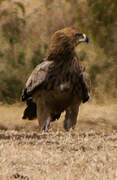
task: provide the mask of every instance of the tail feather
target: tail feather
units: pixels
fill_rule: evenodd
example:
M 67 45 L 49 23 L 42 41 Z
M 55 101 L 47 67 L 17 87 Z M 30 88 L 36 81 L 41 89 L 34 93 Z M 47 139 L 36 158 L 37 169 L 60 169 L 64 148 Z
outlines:
M 37 116 L 36 105 L 32 100 L 32 98 L 28 98 L 26 101 L 27 105 L 26 109 L 24 111 L 22 119 L 27 119 L 32 120 L 36 118 Z

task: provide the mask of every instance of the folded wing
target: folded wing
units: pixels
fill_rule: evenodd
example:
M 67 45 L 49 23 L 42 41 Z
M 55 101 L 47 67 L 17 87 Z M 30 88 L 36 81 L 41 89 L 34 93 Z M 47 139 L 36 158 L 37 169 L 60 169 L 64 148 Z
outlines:
M 48 71 L 51 66 L 53 62 L 51 61 L 44 61 L 44 62 L 36 66 L 36 67 L 31 74 L 26 82 L 24 89 L 22 93 L 22 101 L 23 101 L 27 100 L 31 95 L 32 97 L 33 92 L 34 92 L 38 89 L 39 91 L 39 88 L 43 87 L 43 86 L 46 82 L 46 78 L 48 74 Z

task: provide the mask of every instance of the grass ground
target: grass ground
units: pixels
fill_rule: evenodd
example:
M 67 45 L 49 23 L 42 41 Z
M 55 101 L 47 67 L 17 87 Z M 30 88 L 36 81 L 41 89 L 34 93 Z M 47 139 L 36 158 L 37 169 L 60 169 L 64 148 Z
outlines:
M 1 105 L 0 108 L 0 180 L 44 180 L 117 180 L 117 112 L 117 104 L 100 105 L 92 104 L 87 104 L 85 105 L 81 105 L 78 123 L 75 129 L 69 132 L 65 132 L 63 128 L 63 123 L 64 113 L 61 118 L 61 119 L 57 121 L 52 123 L 49 132 L 40 134 L 38 131 L 38 121 L 33 121 L 21 120 L 21 116 L 24 108 L 24 106 L 18 104 L 10 106 L 6 105 Z

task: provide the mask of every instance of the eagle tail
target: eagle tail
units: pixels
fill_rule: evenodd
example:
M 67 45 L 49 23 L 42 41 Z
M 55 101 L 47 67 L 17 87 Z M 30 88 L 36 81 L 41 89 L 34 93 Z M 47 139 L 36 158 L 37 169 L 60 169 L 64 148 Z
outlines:
M 36 107 L 36 103 L 33 102 L 31 97 L 26 100 L 27 106 L 24 111 L 22 119 L 27 119 L 32 120 L 36 118 L 37 116 Z

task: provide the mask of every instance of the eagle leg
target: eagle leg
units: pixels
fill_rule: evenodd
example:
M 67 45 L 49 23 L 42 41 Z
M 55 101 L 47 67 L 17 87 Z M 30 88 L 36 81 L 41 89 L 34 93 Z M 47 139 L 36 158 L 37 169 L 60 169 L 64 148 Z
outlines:
M 37 98 L 36 106 L 37 108 L 37 115 L 39 126 L 39 131 L 46 130 L 44 131 L 48 131 L 48 130 L 50 124 L 51 119 L 52 121 L 51 115 L 49 111 L 47 106 L 46 105 L 45 101 L 41 101 L 41 100 Z
M 64 122 L 64 127 L 66 131 L 69 131 L 71 127 L 74 128 L 75 128 L 75 126 L 77 122 L 77 118 L 79 110 L 79 105 L 81 104 L 73 104 L 75 105 L 71 105 L 71 106 L 67 108 Z
M 45 115 L 45 112 L 40 113 L 39 114 L 37 109 L 37 111 L 37 116 L 39 124 L 39 131 L 43 131 L 42 130 L 48 131 L 48 130 L 50 123 L 51 119 L 49 115 Z
M 50 125 L 51 117 L 49 116 L 46 121 L 45 123 L 44 130 L 45 131 L 47 132 Z

